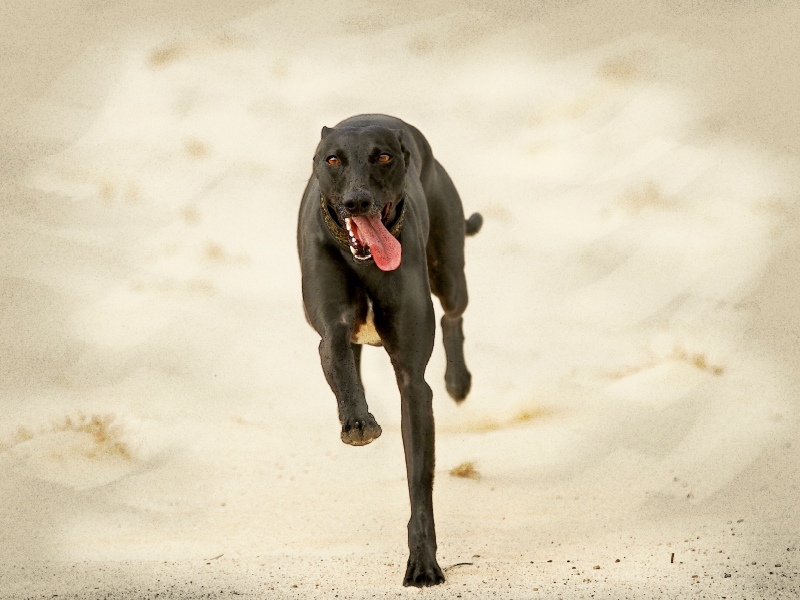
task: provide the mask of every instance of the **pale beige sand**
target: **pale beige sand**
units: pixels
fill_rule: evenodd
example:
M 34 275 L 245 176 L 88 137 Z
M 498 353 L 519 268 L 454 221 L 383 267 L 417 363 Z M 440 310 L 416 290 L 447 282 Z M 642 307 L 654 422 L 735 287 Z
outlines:
M 236 2 L 137 2 L 108 8 L 72 2 L 15 2 L 3 8 L 0 110 L 0 241 L 0 395 L 0 598 L 396 597 L 465 598 L 795 598 L 800 587 L 798 344 L 800 334 L 797 163 L 800 156 L 800 10 L 795 3 L 576 3 L 407 3 L 399 10 L 366 3 Z M 392 113 L 422 128 L 461 192 L 466 209 L 484 213 L 485 229 L 466 245 L 471 301 L 465 324 L 474 389 L 466 404 L 457 408 L 443 391 L 443 350 L 437 346 L 428 370 L 437 416 L 436 519 L 445 585 L 421 592 L 402 588 L 408 508 L 397 396 L 389 363 L 381 349 L 365 350 L 364 374 L 370 405 L 385 432 L 373 445 L 354 449 L 340 443 L 334 402 L 317 361 L 315 333 L 303 321 L 294 243 L 295 214 L 321 126 L 367 111 Z M 479 478 L 452 478 L 449 470 L 472 461 Z

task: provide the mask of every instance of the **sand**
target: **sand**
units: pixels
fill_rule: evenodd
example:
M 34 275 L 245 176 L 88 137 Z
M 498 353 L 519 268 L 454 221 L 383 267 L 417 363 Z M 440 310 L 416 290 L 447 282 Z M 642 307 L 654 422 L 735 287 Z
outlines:
M 0 598 L 375 598 L 422 595 L 432 598 L 795 598 L 799 592 L 800 387 L 796 371 L 800 354 L 798 205 L 800 9 L 793 3 L 542 2 L 537 4 L 413 3 L 391 8 L 362 3 L 136 1 L 110 7 L 72 2 L 8 3 L 1 18 L 0 223 Z M 444 392 L 444 358 L 439 336 L 428 370 L 437 422 L 436 521 L 445 585 L 421 591 L 403 588 L 408 500 L 399 423 L 399 400 L 389 362 L 381 348 L 364 350 L 363 366 L 368 402 L 385 433 L 369 447 L 353 448 L 340 443 L 335 403 L 318 363 L 316 335 L 303 320 L 294 237 L 296 213 L 320 129 L 361 111 L 391 113 L 421 128 L 456 184 L 467 212 L 482 211 L 485 229 L 467 242 L 466 354 L 475 385 L 467 403 L 457 407 Z

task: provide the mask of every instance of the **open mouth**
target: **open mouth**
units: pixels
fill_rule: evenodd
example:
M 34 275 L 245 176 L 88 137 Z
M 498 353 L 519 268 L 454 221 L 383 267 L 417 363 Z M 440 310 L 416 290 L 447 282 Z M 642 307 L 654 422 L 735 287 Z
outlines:
M 376 229 L 376 225 L 386 231 L 386 223 L 391 207 L 391 202 L 388 201 L 381 213 L 374 213 L 364 217 L 345 217 L 344 221 L 350 246 L 350 250 L 355 259 L 359 261 L 367 261 L 373 259 L 371 244 L 374 240 L 370 233 Z M 378 214 L 380 214 L 379 222 L 377 222 Z
M 387 202 L 382 211 L 363 216 L 343 217 L 349 247 L 354 259 L 359 262 L 366 262 L 373 260 L 382 271 L 392 271 L 400 266 L 402 249 L 400 244 L 387 227 L 387 221 L 393 203 Z

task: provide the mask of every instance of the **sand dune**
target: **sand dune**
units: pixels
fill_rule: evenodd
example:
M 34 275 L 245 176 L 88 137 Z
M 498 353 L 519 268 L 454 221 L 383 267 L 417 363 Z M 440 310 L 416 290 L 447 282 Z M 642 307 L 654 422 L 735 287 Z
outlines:
M 797 257 L 798 76 L 779 70 L 798 56 L 790 25 L 800 17 L 794 5 L 655 5 L 554 4 L 509 8 L 443 3 L 385 9 L 363 4 L 237 2 L 223 10 L 188 3 L 136 3 L 92 15 L 71 4 L 58 24 L 50 6 L 37 15 L 9 8 L 21 30 L 46 21 L 56 42 L 10 34 L 6 112 L 0 268 L 3 419 L 0 429 L 0 597 L 229 597 L 386 597 L 419 593 L 402 587 L 408 505 L 394 374 L 382 349 L 364 351 L 364 378 L 371 409 L 385 430 L 378 442 L 357 450 L 340 444 L 334 400 L 319 369 L 316 334 L 304 322 L 294 244 L 296 212 L 320 128 L 362 111 L 393 114 L 421 128 L 452 177 L 468 211 L 482 211 L 486 226 L 467 246 L 466 354 L 475 382 L 468 402 L 456 407 L 443 390 L 444 355 L 438 344 L 428 370 L 437 421 L 436 518 L 445 585 L 423 593 L 432 597 L 787 597 L 797 595 L 798 382 Z M 93 17 L 102 27 L 80 36 Z

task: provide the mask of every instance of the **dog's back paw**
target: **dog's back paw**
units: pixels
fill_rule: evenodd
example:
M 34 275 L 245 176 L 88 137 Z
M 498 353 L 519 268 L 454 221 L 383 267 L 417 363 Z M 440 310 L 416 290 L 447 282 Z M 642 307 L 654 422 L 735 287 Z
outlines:
M 474 213 L 465 221 L 466 225 L 466 236 L 473 236 L 479 232 L 483 224 L 483 218 L 481 214 L 476 212 Z
M 449 395 L 459 404 L 465 400 L 471 389 L 471 374 L 465 367 L 461 368 L 457 368 L 448 364 L 445 376 L 446 388 Z

